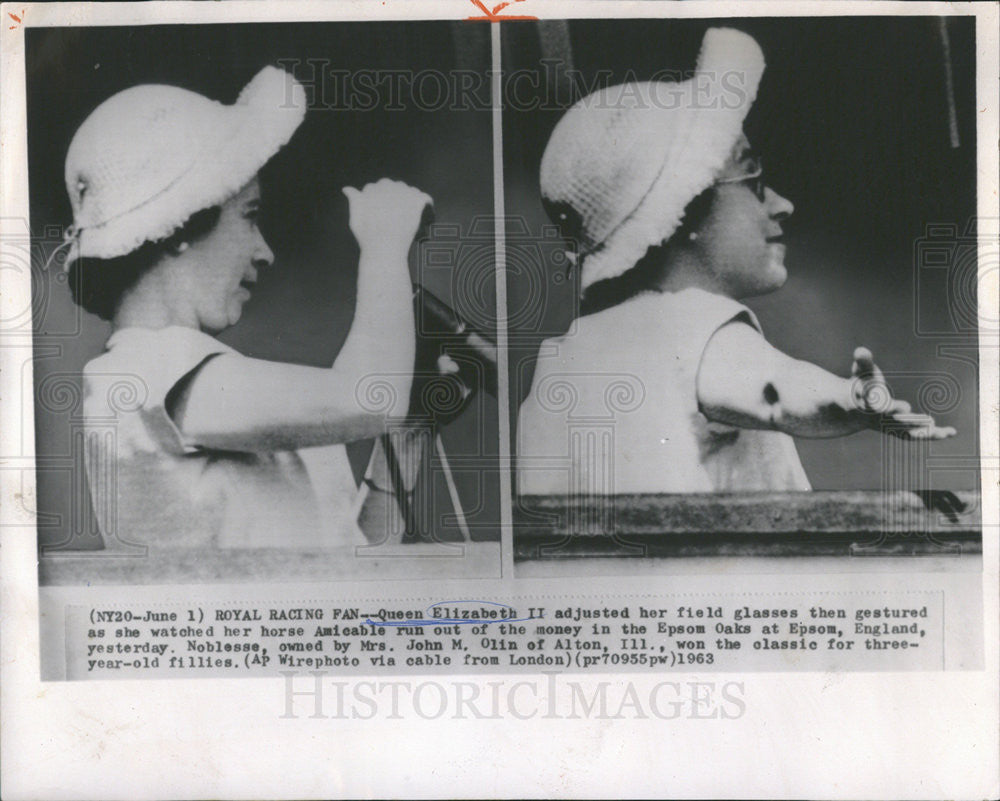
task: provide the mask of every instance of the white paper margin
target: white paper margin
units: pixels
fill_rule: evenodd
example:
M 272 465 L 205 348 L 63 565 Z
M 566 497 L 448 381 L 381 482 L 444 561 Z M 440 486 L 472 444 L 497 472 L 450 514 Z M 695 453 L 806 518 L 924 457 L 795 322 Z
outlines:
M 742 680 L 748 705 L 746 715 L 734 721 L 570 720 L 281 720 L 282 682 L 271 680 L 39 683 L 36 547 L 33 530 L 2 529 L 2 786 L 3 798 L 118 798 L 431 796 L 592 796 L 962 798 L 998 798 L 998 673 L 998 507 L 995 472 L 983 476 L 984 553 L 984 672 L 872 674 L 770 674 L 712 675 L 713 681 Z M 149 22 L 229 22 L 355 19 L 458 19 L 478 13 L 468 0 L 355 2 L 256 2 L 109 4 L 3 4 L 0 37 L 0 154 L 0 219 L 27 218 L 27 162 L 25 132 L 24 25 L 122 25 Z M 527 0 L 509 11 L 546 18 L 651 16 L 704 17 L 972 14 L 977 16 L 979 216 L 998 218 L 997 6 L 991 3 L 805 2 L 618 2 Z M 0 342 L 0 435 L 6 440 L 22 418 L 32 391 L 21 387 L 23 351 Z M 998 464 L 998 363 L 986 341 L 980 368 L 983 463 Z M 1 277 L 0 309 L 22 308 L 30 292 L 28 281 Z M 14 488 L 4 484 L 0 522 L 7 522 Z M 585 687 L 615 676 L 576 676 Z M 997 320 L 996 297 L 986 317 Z M 638 686 L 655 678 L 632 675 Z M 478 676 L 479 684 L 504 677 Z M 15 26 L 8 12 L 24 20 Z

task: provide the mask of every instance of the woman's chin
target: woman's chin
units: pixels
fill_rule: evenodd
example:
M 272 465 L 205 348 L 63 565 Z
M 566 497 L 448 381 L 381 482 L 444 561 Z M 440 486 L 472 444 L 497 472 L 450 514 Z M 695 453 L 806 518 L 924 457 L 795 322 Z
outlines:
M 229 327 L 235 325 L 241 319 L 243 310 L 243 301 L 233 301 L 227 309 L 227 318 L 225 327 Z
M 205 332 L 214 335 L 219 333 L 236 324 L 241 316 L 241 309 L 226 308 L 219 313 L 211 316 L 203 316 L 200 321 L 200 328 Z
M 764 291 L 774 291 L 782 287 L 788 279 L 788 273 L 783 260 L 778 258 L 772 258 L 768 266 L 767 275 L 768 279 L 766 283 L 767 287 Z
M 784 285 L 787 279 L 787 271 L 783 265 L 772 265 L 769 268 L 764 276 L 760 276 L 759 280 L 753 282 L 751 286 L 747 286 L 736 296 L 742 298 L 762 296 L 778 290 Z

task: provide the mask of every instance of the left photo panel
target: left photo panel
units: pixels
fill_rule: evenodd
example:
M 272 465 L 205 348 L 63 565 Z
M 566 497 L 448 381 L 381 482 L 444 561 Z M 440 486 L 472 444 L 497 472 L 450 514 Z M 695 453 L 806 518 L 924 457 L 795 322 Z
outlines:
M 486 27 L 432 21 L 49 28 L 26 31 L 27 125 L 32 266 L 33 378 L 40 586 L 132 585 L 498 577 L 500 569 L 495 283 L 489 33 Z

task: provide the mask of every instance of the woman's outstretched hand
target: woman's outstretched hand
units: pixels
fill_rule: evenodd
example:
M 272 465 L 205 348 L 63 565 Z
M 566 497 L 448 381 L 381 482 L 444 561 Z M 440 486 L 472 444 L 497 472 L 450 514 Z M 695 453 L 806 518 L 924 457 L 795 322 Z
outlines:
M 425 210 L 433 204 L 432 198 L 425 193 L 403 182 L 384 178 L 376 182 L 367 184 L 360 190 L 353 187 L 346 187 L 342 190 L 349 202 L 350 217 L 349 226 L 361 248 L 387 246 L 407 251 L 418 230 Z
M 954 427 L 939 427 L 930 415 L 912 412 L 910 404 L 903 400 L 894 398 L 882 372 L 874 362 L 871 351 L 863 347 L 857 347 L 854 352 L 852 395 L 856 409 L 868 417 L 868 427 L 907 439 L 943 439 L 957 435 Z

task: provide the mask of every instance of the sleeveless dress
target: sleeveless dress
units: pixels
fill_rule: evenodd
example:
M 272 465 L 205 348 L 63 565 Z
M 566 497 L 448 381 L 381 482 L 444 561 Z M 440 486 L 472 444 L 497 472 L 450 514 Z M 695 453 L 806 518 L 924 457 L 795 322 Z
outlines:
M 104 352 L 84 367 L 84 453 L 93 508 L 107 548 L 111 539 L 157 546 L 215 546 L 225 548 L 317 548 L 365 541 L 354 521 L 355 483 L 343 445 L 282 452 L 253 453 L 207 449 L 185 438 L 167 412 L 169 394 L 178 382 L 218 354 L 236 354 L 231 348 L 198 330 L 182 327 L 158 329 L 132 328 L 118 330 L 107 341 Z
M 751 310 L 729 298 L 693 288 L 673 293 L 647 293 L 578 320 L 568 334 L 542 343 L 531 390 L 520 409 L 517 436 L 518 491 L 522 494 L 596 494 L 806 490 L 811 488 L 791 437 L 781 432 L 745 429 L 709 421 L 700 410 L 697 395 L 697 377 L 702 355 L 711 336 L 728 322 L 739 321 L 762 330 Z

